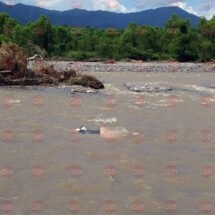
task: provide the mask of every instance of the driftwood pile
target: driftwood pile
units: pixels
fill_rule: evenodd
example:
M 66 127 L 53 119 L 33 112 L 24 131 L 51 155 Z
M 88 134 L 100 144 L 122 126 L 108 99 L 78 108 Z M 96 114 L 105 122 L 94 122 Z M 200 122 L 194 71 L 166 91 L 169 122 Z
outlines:
M 68 85 L 80 85 L 86 87 L 90 87 L 96 89 L 100 89 L 104 88 L 103 83 L 92 76 L 75 73 L 77 72 L 73 70 L 59 71 L 55 70 L 53 65 L 44 64 L 44 66 L 31 69 L 27 68 L 28 61 L 34 60 L 38 58 L 35 54 L 35 56 L 31 58 L 27 58 L 25 54 L 23 49 L 16 45 L 11 43 L 3 43 L 0 48 L 0 86 L 14 86 L 14 85 L 18 86 L 41 85 L 59 85 L 62 83 Z

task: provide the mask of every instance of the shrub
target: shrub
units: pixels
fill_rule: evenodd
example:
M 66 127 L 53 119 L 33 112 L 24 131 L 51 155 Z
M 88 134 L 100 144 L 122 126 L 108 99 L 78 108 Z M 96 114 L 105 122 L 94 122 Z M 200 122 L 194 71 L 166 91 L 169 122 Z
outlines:
M 1 47 L 0 48 L 0 69 L 3 70 L 9 70 L 22 72 L 26 72 L 27 70 L 27 57 L 23 49 L 16 45 L 17 44 L 9 43 L 2 43 Z

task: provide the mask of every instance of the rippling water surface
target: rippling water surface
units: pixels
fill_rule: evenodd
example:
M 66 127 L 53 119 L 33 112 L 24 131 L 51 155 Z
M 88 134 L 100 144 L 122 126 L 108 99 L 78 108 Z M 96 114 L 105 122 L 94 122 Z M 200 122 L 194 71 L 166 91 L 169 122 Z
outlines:
M 215 166 L 214 123 L 215 115 L 214 96 L 214 74 L 206 73 L 191 74 L 179 73 L 94 73 L 99 79 L 104 81 L 106 89 L 94 94 L 74 94 L 68 89 L 47 88 L 43 87 L 35 88 L 0 88 L 1 105 L 0 114 L 0 129 L 1 133 L 0 152 L 0 207 L 0 212 L 20 215 L 37 213 L 54 215 L 67 214 L 99 215 L 112 213 L 117 214 L 163 214 L 193 214 L 214 213 L 214 200 L 215 196 L 214 185 L 215 180 L 214 171 Z M 77 136 L 71 131 L 82 125 L 92 129 L 97 129 L 101 126 L 124 127 L 130 132 L 128 136 L 111 142 L 103 139 L 98 135 L 89 135 Z M 124 87 L 124 83 L 129 81 L 138 82 L 155 82 L 166 83 L 175 88 L 172 92 L 164 93 L 149 93 L 137 94 L 130 92 Z M 135 137 L 132 132 L 138 133 Z

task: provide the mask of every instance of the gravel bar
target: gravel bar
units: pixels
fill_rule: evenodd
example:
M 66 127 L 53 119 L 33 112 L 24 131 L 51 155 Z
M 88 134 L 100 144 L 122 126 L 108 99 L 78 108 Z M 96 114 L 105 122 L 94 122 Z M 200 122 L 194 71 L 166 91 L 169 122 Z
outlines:
M 183 72 L 190 73 L 195 72 L 193 73 L 206 72 L 215 72 L 215 63 L 211 62 L 212 63 L 184 63 L 172 62 L 168 63 L 164 62 L 143 62 L 139 63 L 123 62 L 119 62 L 112 64 L 107 64 L 100 62 L 79 62 L 53 61 L 49 61 L 49 63 L 55 64 L 55 67 L 59 69 L 67 68 L 71 68 L 77 71 L 84 72 L 159 72 Z

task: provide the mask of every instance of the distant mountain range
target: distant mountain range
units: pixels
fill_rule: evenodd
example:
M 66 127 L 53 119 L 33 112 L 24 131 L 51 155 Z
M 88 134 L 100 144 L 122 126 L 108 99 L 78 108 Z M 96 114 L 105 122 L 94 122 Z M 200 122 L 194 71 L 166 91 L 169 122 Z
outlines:
M 189 13 L 182 9 L 178 7 L 163 7 L 155 9 L 151 9 L 139 12 L 127 13 L 118 13 L 103 11 L 89 11 L 81 9 L 74 9 L 63 11 L 50 10 L 34 6 L 27 5 L 21 4 L 11 5 L 7 5 L 1 2 L 0 3 L 0 12 L 5 12 L 9 14 L 13 18 L 24 24 L 31 21 L 35 21 L 37 19 L 42 15 L 44 15 L 49 18 L 54 25 L 67 25 L 81 27 L 104 28 L 109 28 L 109 27 L 122 29 L 126 27 L 131 23 L 135 23 L 138 25 L 146 25 L 160 27 L 164 26 L 167 20 L 170 19 L 173 14 L 177 15 L 184 19 L 189 19 L 192 25 L 192 26 L 196 26 L 200 19 L 199 17 Z

